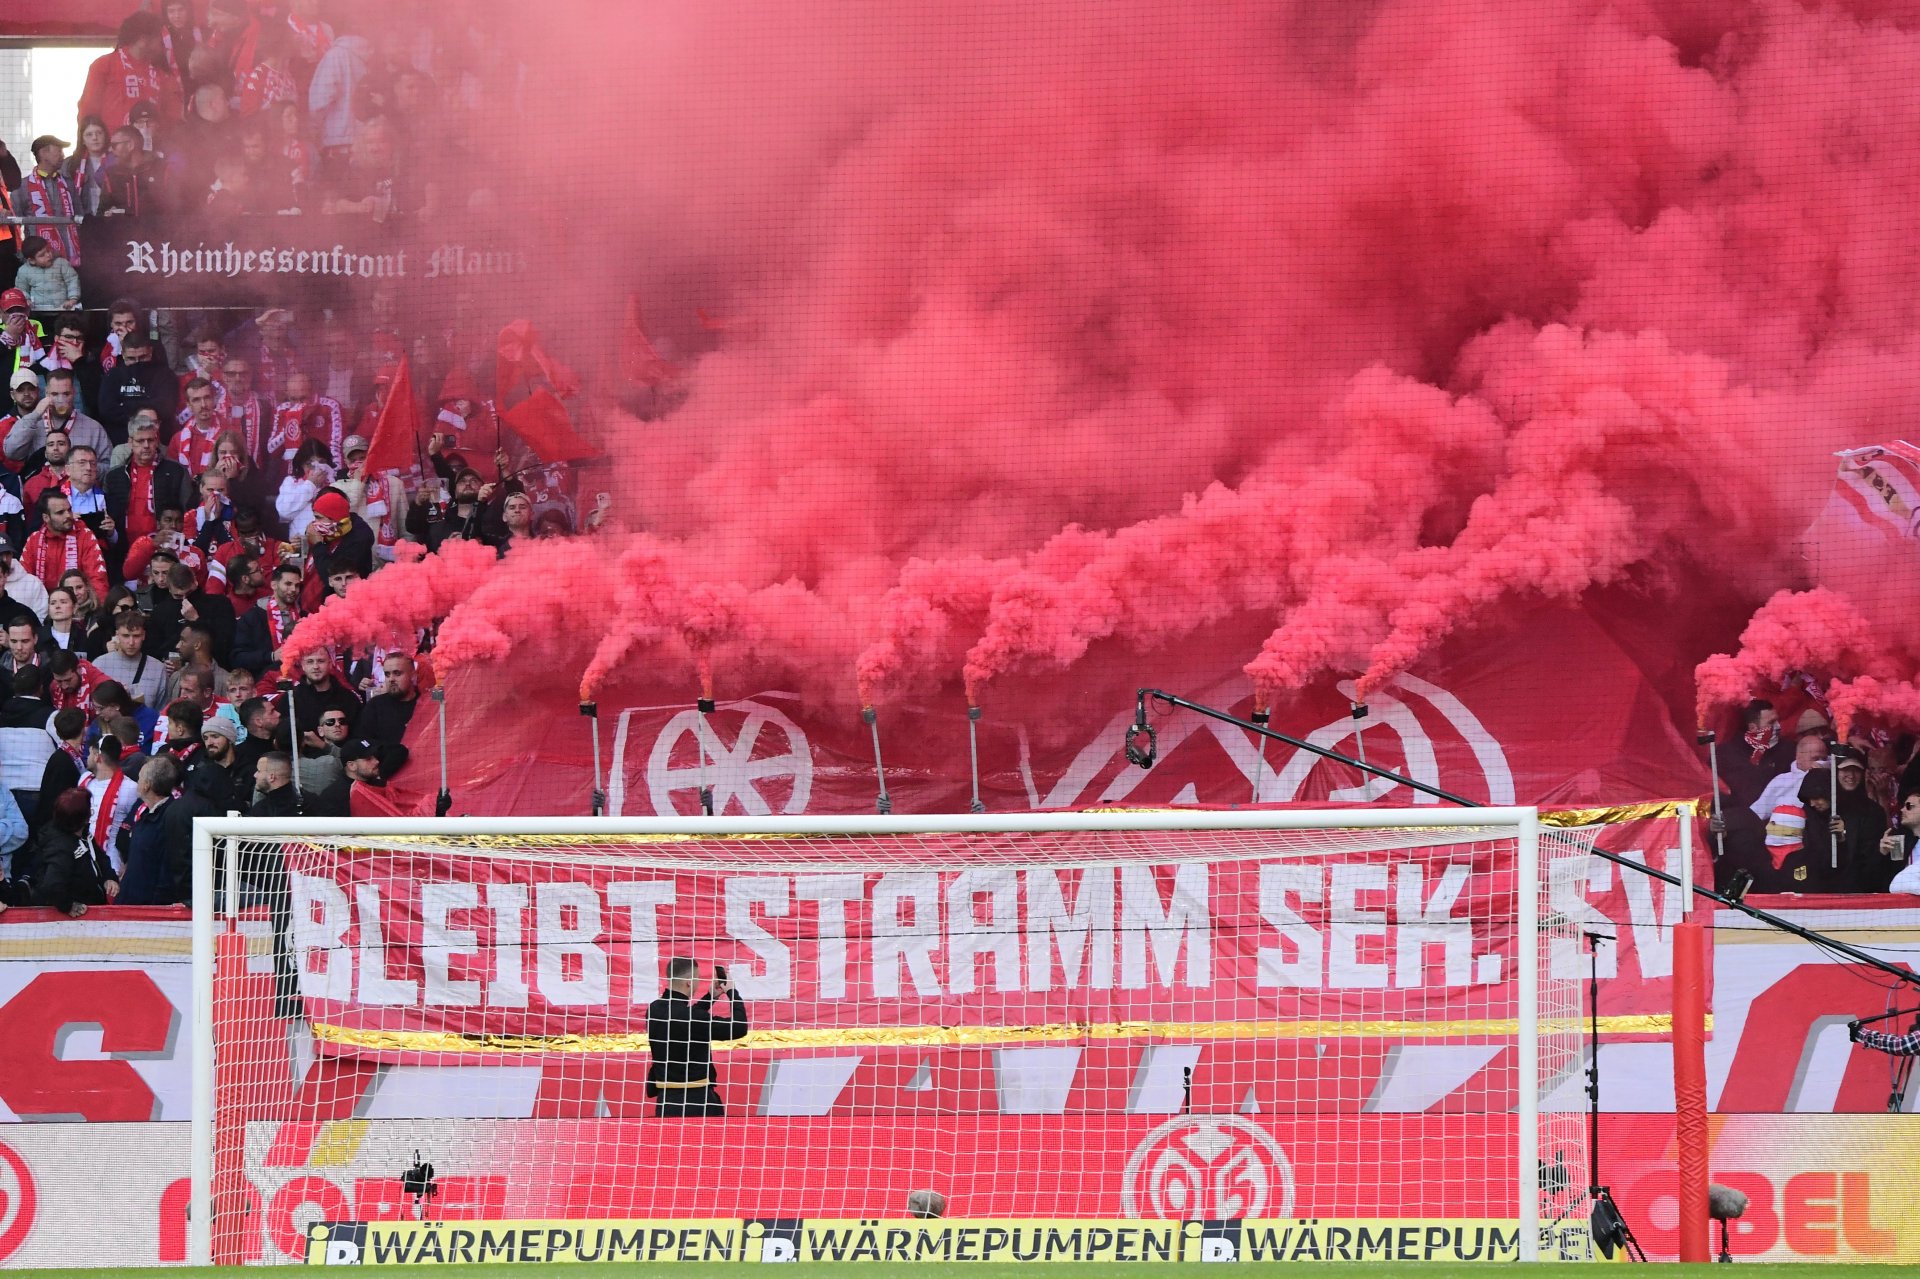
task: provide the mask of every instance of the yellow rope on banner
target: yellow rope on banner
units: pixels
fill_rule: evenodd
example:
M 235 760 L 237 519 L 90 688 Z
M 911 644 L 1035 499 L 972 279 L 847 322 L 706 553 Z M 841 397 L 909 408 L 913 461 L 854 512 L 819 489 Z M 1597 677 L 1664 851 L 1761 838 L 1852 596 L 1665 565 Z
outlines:
M 1513 1036 L 1519 1032 L 1516 1019 L 1472 1019 L 1446 1022 L 1324 1020 L 1184 1023 L 1168 1022 L 1062 1023 L 1021 1027 L 947 1027 L 927 1026 L 771 1029 L 752 1031 L 741 1040 L 711 1045 L 717 1051 L 783 1048 L 908 1047 L 1145 1039 L 1168 1040 L 1229 1040 L 1341 1038 L 1426 1039 Z M 359 1029 L 315 1022 L 310 1029 L 320 1043 L 372 1051 L 475 1054 L 640 1054 L 648 1050 L 645 1033 L 538 1036 L 465 1034 L 458 1032 Z M 1604 1034 L 1664 1035 L 1671 1031 L 1671 1017 L 1665 1014 L 1602 1016 L 1599 1027 Z M 1586 1024 L 1583 1019 L 1541 1020 L 1543 1032 L 1576 1031 Z

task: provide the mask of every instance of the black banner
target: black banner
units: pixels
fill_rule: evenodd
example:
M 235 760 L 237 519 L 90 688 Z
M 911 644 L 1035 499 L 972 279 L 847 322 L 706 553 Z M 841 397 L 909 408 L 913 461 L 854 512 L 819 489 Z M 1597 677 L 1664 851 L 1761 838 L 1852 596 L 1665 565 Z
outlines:
M 384 284 L 395 285 L 416 302 L 429 293 L 450 292 L 458 283 L 509 283 L 528 272 L 526 254 L 502 243 L 496 229 L 470 235 L 445 224 L 397 226 L 375 222 L 368 216 L 301 215 L 210 218 L 201 215 L 109 216 L 88 219 L 81 228 L 82 258 L 79 268 L 86 303 L 97 306 L 124 295 L 147 307 L 347 306 Z

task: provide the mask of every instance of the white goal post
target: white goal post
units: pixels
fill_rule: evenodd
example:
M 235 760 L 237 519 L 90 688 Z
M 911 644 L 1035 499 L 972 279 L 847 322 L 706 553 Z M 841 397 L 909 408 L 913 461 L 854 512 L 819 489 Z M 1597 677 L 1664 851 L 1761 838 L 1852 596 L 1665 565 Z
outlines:
M 1551 905 L 1585 877 L 1590 831 L 1543 829 L 1535 807 L 1095 812 L 992 816 L 610 819 L 197 819 L 193 863 L 193 1069 L 189 1264 L 302 1260 L 336 1222 L 405 1221 L 415 1237 L 435 1221 L 537 1221 L 587 1248 L 584 1223 L 743 1224 L 740 1240 L 771 1250 L 784 1223 L 901 1217 L 904 1187 L 944 1194 L 955 1217 L 1055 1226 L 1081 1219 L 1166 1219 L 1177 1256 L 1208 1247 L 1284 1248 L 1283 1219 L 1314 1220 L 1313 1247 L 1365 1248 L 1417 1224 L 1429 1256 L 1543 1258 L 1557 1231 L 1584 1230 L 1585 1158 L 1579 1116 L 1547 1113 L 1541 1101 L 1580 1060 L 1580 983 L 1547 955 L 1577 952 L 1577 927 Z M 669 956 L 729 966 L 752 1032 L 713 1058 L 726 1118 L 660 1119 L 644 1034 Z M 414 1150 L 439 1168 L 441 1199 L 400 1204 L 395 1179 Z

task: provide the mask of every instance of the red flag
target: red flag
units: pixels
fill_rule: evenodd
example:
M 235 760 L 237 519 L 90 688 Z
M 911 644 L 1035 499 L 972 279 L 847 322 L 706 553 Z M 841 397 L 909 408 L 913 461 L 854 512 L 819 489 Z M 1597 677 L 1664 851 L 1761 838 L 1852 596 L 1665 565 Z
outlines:
M 557 397 L 566 398 L 579 394 L 582 385 L 578 375 L 568 366 L 548 354 L 540 344 L 538 333 L 530 320 L 515 320 L 500 331 L 497 342 L 496 397 L 504 403 L 528 383 L 544 379 Z
M 626 322 L 621 351 L 622 371 L 630 381 L 640 386 L 657 387 L 671 380 L 678 371 L 675 366 L 661 357 L 645 332 L 639 299 L 630 294 L 627 305 Z
M 502 421 L 514 430 L 532 451 L 544 462 L 550 464 L 599 456 L 599 450 L 574 431 L 565 407 L 551 392 L 542 388 L 536 390 L 526 399 L 501 415 Z
M 385 402 L 373 428 L 363 473 L 370 478 L 391 470 L 406 470 L 418 462 L 419 412 L 414 396 L 409 362 L 404 356 L 400 361 Z

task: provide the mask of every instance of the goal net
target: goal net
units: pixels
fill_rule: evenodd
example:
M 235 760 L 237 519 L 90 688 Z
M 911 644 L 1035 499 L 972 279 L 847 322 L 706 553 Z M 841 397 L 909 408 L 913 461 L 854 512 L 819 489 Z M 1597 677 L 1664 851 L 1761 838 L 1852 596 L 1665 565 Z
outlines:
M 1585 1256 L 1585 1146 L 1579 1112 L 1547 1113 L 1540 1099 L 1579 1065 L 1581 1036 L 1576 924 L 1554 908 L 1586 878 L 1586 833 L 1539 829 L 1533 809 L 1054 814 L 1036 818 L 698 820 L 648 823 L 200 823 L 194 970 L 199 994 L 192 1231 L 194 1257 L 224 1263 L 523 1260 L 1480 1259 Z M 698 967 L 670 996 L 676 958 Z M 734 989 L 709 1001 L 716 966 Z

